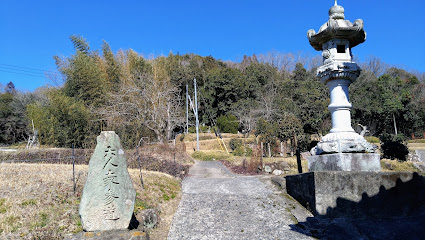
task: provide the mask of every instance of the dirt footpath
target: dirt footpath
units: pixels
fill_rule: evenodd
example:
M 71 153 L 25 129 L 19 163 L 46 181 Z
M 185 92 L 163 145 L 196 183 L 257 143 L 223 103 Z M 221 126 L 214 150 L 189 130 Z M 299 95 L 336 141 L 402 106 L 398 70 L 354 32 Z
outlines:
M 296 224 L 312 215 L 297 203 L 281 194 L 271 183 L 268 177 L 248 176 L 242 176 L 233 174 L 219 162 L 198 162 L 189 170 L 189 176 L 183 182 L 183 195 L 178 209 L 175 215 L 169 232 L 168 239 L 253 239 L 310 239 Z

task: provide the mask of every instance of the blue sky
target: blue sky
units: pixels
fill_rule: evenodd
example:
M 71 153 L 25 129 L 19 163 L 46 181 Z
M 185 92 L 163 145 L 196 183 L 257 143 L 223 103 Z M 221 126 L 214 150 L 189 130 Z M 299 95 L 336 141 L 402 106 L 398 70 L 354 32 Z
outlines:
M 21 1 L 3 0 L 0 10 L 0 83 L 4 85 L 12 80 L 18 90 L 31 91 L 49 82 L 43 75 L 43 71 L 55 71 L 56 67 L 53 60 L 54 55 L 70 56 L 74 51 L 68 36 L 75 34 L 81 35 L 89 41 L 92 49 L 98 49 L 105 39 L 114 50 L 131 48 L 140 53 L 147 54 L 168 54 L 171 50 L 175 53 L 194 53 L 203 56 L 211 55 L 217 59 L 239 61 L 244 54 L 248 55 L 264 53 L 273 50 L 284 52 L 301 52 L 312 55 L 320 55 L 309 44 L 306 34 L 309 29 L 317 30 L 328 20 L 328 10 L 334 4 L 334 0 L 297 0 L 287 1 L 283 0 L 241 1 L 224 0 L 212 1 L 163 1 L 159 0 L 119 1 L 83 1 L 79 0 L 67 1 L 45 1 L 41 0 Z M 353 54 L 361 60 L 373 55 L 380 58 L 386 63 L 407 69 L 425 72 L 425 0 L 402 1 L 388 0 L 339 0 L 338 4 L 345 8 L 345 17 L 352 22 L 358 18 L 364 19 L 367 41 L 353 49 Z

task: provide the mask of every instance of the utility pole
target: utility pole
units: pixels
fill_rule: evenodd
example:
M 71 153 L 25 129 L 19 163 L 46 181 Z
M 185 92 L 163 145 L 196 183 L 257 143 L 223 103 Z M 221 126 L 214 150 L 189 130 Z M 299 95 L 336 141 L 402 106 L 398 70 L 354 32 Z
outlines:
M 196 128 L 197 146 L 197 151 L 199 151 L 199 127 L 198 110 L 197 96 L 196 79 L 194 79 L 194 92 L 195 96 L 194 98 L 194 102 L 192 102 L 191 96 L 187 94 L 187 96 L 193 111 L 196 119 Z
M 186 134 L 188 134 L 188 114 L 189 110 L 188 110 L 189 108 L 188 103 L 189 105 L 188 100 L 188 95 L 189 97 L 188 92 L 188 86 L 186 83 Z
M 194 77 L 194 91 L 195 97 L 194 95 L 195 105 L 194 103 L 196 111 L 195 113 L 196 123 L 196 128 L 197 144 L 197 151 L 199 151 L 199 127 L 198 110 L 197 95 L 196 80 Z

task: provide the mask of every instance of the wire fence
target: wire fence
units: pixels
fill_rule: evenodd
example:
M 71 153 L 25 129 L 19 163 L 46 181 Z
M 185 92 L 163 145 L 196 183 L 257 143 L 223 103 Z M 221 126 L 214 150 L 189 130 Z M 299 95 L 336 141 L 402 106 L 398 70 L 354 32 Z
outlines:
M 134 149 L 130 149 L 126 150 L 127 162 L 127 168 L 139 169 L 140 173 L 140 180 L 143 187 L 142 170 L 157 171 L 166 173 L 176 177 L 182 178 L 188 174 L 189 164 L 186 164 L 188 157 L 184 149 L 179 149 L 179 148 L 169 144 L 157 145 L 151 145 Z M 77 149 L 73 148 L 47 149 L 38 149 L 20 150 L 12 152 L 2 152 L 0 155 L 0 164 L 26 163 L 35 164 L 69 164 L 73 166 L 73 171 L 74 193 L 75 195 L 75 165 L 88 165 L 91 157 L 94 153 L 94 149 Z
M 52 161 L 56 163 L 65 163 L 72 164 L 72 161 L 75 159 L 72 157 L 63 157 L 61 158 L 54 158 L 36 159 L 13 159 L 0 161 L 0 163 L 32 163 L 43 162 L 47 162 L 51 163 Z M 68 160 L 63 160 L 65 159 L 70 159 Z M 82 159 L 81 157 L 80 159 Z

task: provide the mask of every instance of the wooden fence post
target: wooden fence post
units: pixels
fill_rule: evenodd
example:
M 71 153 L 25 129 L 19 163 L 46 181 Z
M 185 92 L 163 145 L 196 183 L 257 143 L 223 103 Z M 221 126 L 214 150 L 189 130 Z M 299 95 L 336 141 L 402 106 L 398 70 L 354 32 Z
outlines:
M 76 190 L 75 175 L 75 159 L 74 148 L 74 144 L 72 144 L 72 156 L 73 172 L 73 192 L 75 196 Z
M 298 167 L 298 172 L 301 173 L 302 173 L 301 157 L 300 151 L 298 147 L 296 150 L 297 165 Z
M 261 142 L 261 151 L 260 155 L 261 163 L 261 170 L 263 173 L 264 169 L 263 156 L 263 142 Z

